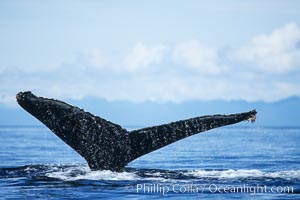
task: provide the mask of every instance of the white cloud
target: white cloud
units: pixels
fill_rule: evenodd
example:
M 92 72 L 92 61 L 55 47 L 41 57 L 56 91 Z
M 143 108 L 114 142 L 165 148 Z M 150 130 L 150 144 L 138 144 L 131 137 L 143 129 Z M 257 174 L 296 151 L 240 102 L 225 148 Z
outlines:
M 85 64 L 87 63 L 92 67 L 100 69 L 108 67 L 111 62 L 111 59 L 101 51 L 101 50 L 97 48 L 94 48 L 87 51 L 82 54 L 81 59 L 84 59 L 80 62 L 82 62 Z
M 77 59 L 74 61 L 85 69 L 92 70 L 90 69 L 97 70 L 103 70 L 120 73 L 125 72 L 135 72 L 147 69 L 148 67 L 152 67 L 157 64 L 161 63 L 165 57 L 166 52 L 168 48 L 164 45 L 160 44 L 158 45 L 148 46 L 140 42 L 135 45 L 130 52 L 122 55 L 109 56 L 105 54 L 102 50 L 98 48 L 94 48 L 78 54 Z
M 0 96 L 0 103 L 6 105 L 10 107 L 15 107 L 15 101 L 16 103 L 15 96 L 16 95 L 9 95 L 9 92 L 5 94 Z
M 256 37 L 247 45 L 240 48 L 234 55 L 242 61 L 251 63 L 252 67 L 245 67 L 241 70 L 236 67 L 227 68 L 228 63 L 220 58 L 217 50 L 206 46 L 197 41 L 182 42 L 168 47 L 162 44 L 154 45 L 147 45 L 140 43 L 134 45 L 131 52 L 109 57 L 101 50 L 97 48 L 80 54 L 75 61 L 62 64 L 58 67 L 50 67 L 45 70 L 33 67 L 25 70 L 20 67 L 8 68 L 0 67 L 0 103 L 11 104 L 15 101 L 15 94 L 20 91 L 31 90 L 39 95 L 62 99 L 78 99 L 88 96 L 93 96 L 109 100 L 124 100 L 138 102 L 150 100 L 160 102 L 168 101 L 179 102 L 190 100 L 208 100 L 219 99 L 232 100 L 241 99 L 251 101 L 261 100 L 268 101 L 273 101 L 296 95 L 300 96 L 300 74 L 296 71 L 298 59 L 299 28 L 294 24 L 290 24 L 275 31 L 270 35 L 264 35 Z M 257 73 L 257 69 L 266 72 L 277 72 L 276 76 L 272 76 L 268 73 Z M 294 70 L 295 73 L 286 73 Z
M 201 44 L 199 41 L 194 40 L 186 42 L 185 42 L 178 44 L 175 48 L 173 52 L 173 56 L 174 62 L 184 66 L 188 67 L 193 70 L 203 73 L 210 74 L 218 74 L 224 70 L 224 67 L 219 67 L 221 66 L 217 64 L 218 60 L 218 56 L 217 53 L 214 49 Z
M 161 62 L 163 60 L 167 47 L 163 45 L 157 45 L 150 47 L 148 47 L 142 43 L 137 43 L 134 47 L 132 51 L 125 58 L 123 64 L 126 70 L 131 71 L 135 71 L 142 68 L 147 67 L 152 64 L 157 64 Z
M 29 65 L 23 66 L 5 66 L 1 65 L 0 68 L 0 75 L 3 74 L 15 74 L 16 72 L 21 73 L 27 74 L 38 73 L 50 72 L 57 69 L 58 66 L 53 65 L 49 65 L 45 64 L 46 65 Z
M 248 65 L 264 72 L 278 74 L 283 73 L 287 73 L 295 70 L 299 70 L 300 60 L 300 51 L 299 47 L 300 41 L 300 28 L 294 23 L 290 23 L 274 31 L 268 35 L 262 35 L 254 37 L 247 45 L 243 46 L 233 53 L 233 57 L 234 57 L 243 63 L 248 63 Z

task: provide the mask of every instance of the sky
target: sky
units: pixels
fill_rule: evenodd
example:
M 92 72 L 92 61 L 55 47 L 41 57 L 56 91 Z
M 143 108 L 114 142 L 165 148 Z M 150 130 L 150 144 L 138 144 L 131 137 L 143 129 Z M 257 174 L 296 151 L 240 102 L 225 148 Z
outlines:
M 126 1 L 60 0 L 42 1 L 0 0 L 0 105 L 15 106 L 15 94 L 21 91 L 30 90 L 40 96 L 52 97 L 66 100 L 71 99 L 79 100 L 88 97 L 95 97 L 110 101 L 152 102 L 183 102 L 193 100 L 236 100 L 272 102 L 293 96 L 300 96 L 300 1 L 271 1 L 261 0 L 235 1 L 229 0 L 219 1 L 167 0 L 139 1 L 130 0 Z

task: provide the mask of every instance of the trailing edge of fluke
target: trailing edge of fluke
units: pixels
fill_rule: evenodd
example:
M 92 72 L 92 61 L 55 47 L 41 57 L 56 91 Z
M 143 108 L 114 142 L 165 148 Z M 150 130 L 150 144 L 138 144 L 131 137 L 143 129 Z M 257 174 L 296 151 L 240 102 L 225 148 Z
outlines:
M 226 115 L 215 115 L 203 116 L 156 126 L 129 131 L 116 124 L 94 115 L 79 108 L 58 100 L 34 96 L 30 91 L 17 93 L 16 97 L 17 101 L 21 107 L 31 114 L 44 124 L 62 140 L 82 156 L 87 162 L 91 170 L 103 170 L 122 171 L 129 162 L 139 157 L 170 144 L 177 141 L 195 134 L 219 127 L 237 123 L 246 120 L 254 122 L 256 118 L 256 110 L 242 113 Z

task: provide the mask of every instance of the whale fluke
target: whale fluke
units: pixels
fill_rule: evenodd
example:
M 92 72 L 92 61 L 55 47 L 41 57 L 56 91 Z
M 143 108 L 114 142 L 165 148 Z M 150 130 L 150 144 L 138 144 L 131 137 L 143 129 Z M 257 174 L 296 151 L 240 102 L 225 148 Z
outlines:
M 139 157 L 165 146 L 182 139 L 201 132 L 211 129 L 240 122 L 246 120 L 254 122 L 256 115 L 256 109 L 248 112 L 228 115 L 212 115 L 192 118 L 162 125 L 145 128 L 137 130 L 129 131 L 116 124 L 94 115 L 79 108 L 58 100 L 38 97 L 28 91 L 18 93 L 16 97 L 17 101 L 21 107 L 31 114 L 44 124 L 62 140 L 76 151 L 86 160 L 91 170 L 104 170 L 121 171 L 131 161 Z

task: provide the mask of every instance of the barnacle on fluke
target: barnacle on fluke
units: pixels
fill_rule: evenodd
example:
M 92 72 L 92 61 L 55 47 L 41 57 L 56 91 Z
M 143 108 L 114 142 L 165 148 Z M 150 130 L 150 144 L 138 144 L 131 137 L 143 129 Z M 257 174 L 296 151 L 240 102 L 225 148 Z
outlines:
M 120 126 L 83 110 L 79 108 L 58 100 L 38 97 L 28 91 L 18 93 L 16 97 L 19 105 L 43 123 L 54 133 L 67 144 L 80 154 L 87 162 L 89 166 L 92 170 L 106 170 L 121 171 L 131 161 L 141 156 L 189 136 L 215 128 L 240 122 L 246 120 L 254 122 L 256 117 L 256 110 L 242 113 L 226 115 L 213 115 L 203 116 L 156 126 L 144 128 L 138 130 L 128 131 Z

